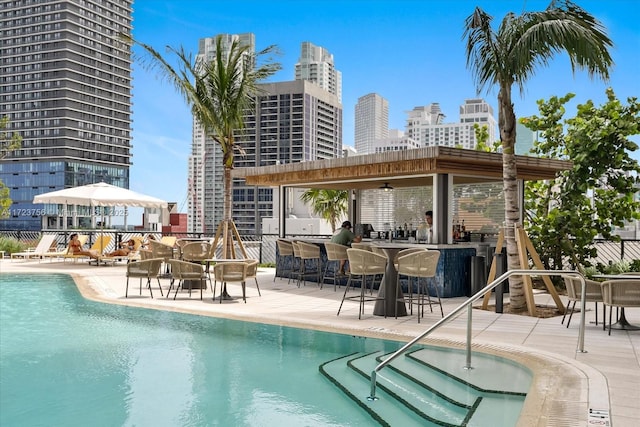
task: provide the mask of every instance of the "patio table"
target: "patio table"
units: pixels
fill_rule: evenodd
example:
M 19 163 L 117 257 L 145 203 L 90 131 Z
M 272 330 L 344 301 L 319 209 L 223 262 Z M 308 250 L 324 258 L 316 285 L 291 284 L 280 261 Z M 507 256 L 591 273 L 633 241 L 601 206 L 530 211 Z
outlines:
M 620 315 L 616 323 L 610 326 L 611 329 L 622 330 L 629 330 L 633 331 L 640 330 L 640 326 L 634 325 L 629 323 L 626 318 L 625 313 L 625 307 L 620 307 Z M 600 275 L 595 275 L 592 277 L 596 278 L 608 280 L 640 280 L 640 273 L 636 274 L 614 274 L 608 275 L 604 274 Z

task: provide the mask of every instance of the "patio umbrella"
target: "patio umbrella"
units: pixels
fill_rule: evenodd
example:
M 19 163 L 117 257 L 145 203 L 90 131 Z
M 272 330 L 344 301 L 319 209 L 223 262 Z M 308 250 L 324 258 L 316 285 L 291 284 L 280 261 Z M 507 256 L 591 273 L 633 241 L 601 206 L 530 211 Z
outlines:
M 152 208 L 166 208 L 168 204 L 166 201 L 115 186 L 102 182 L 40 194 L 34 197 L 33 203 L 68 204 L 87 206 L 99 206 L 108 207 L 119 206 Z
M 155 208 L 165 208 L 169 205 L 166 201 L 102 182 L 40 194 L 34 197 L 33 203 L 42 203 L 57 204 L 76 205 L 96 207 L 113 207 L 117 206 L 130 207 Z

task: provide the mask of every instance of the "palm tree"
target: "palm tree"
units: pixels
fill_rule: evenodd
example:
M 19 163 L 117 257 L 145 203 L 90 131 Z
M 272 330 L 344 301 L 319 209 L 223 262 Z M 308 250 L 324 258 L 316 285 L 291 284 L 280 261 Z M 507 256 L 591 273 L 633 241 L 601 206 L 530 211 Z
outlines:
M 613 61 L 609 52 L 612 44 L 603 25 L 587 12 L 569 1 L 553 1 L 545 11 L 525 13 L 518 16 L 511 12 L 506 15 L 497 30 L 491 28 L 492 17 L 478 7 L 466 20 L 464 36 L 467 40 L 466 52 L 467 66 L 473 73 L 478 92 L 498 85 L 499 127 L 503 156 L 503 181 L 505 201 L 505 237 L 507 244 L 508 269 L 519 268 L 519 261 L 514 228 L 519 220 L 518 195 L 516 179 L 516 161 L 514 148 L 516 137 L 516 121 L 511 91 L 514 84 L 523 92 L 525 84 L 534 74 L 536 67 L 547 65 L 554 55 L 562 50 L 568 53 L 573 69 L 586 69 L 590 77 L 598 76 L 607 81 Z M 522 278 L 512 277 L 510 281 L 510 308 L 514 311 L 523 311 L 527 308 Z
M 216 37 L 216 47 L 215 58 L 210 61 L 199 55 L 194 59 L 181 48 L 177 50 L 167 46 L 168 52 L 176 56 L 178 63 L 177 69 L 171 65 L 152 47 L 124 35 L 123 38 L 131 43 L 141 46 L 148 55 L 146 64 L 152 68 L 157 66 L 161 73 L 177 90 L 191 107 L 192 113 L 207 135 L 219 144 L 222 152 L 224 172 L 224 207 L 223 220 L 218 229 L 216 239 L 221 233 L 223 240 L 223 258 L 233 257 L 234 250 L 231 229 L 237 234 L 232 217 L 232 186 L 231 171 L 234 165 L 234 154 L 240 149 L 235 144 L 235 137 L 244 127 L 244 115 L 253 108 L 257 97 L 261 92 L 258 84 L 281 69 L 280 63 L 274 62 L 271 54 L 276 53 L 276 46 L 272 45 L 257 53 L 251 52 L 248 46 L 242 45 L 236 38 L 226 50 L 221 36 Z M 258 66 L 258 59 L 265 57 L 265 61 Z
M 346 214 L 348 209 L 349 191 L 343 190 L 307 189 L 301 196 L 301 200 L 306 203 L 311 203 L 311 208 L 314 214 L 318 215 L 330 223 L 333 232 L 336 232 L 338 219 Z

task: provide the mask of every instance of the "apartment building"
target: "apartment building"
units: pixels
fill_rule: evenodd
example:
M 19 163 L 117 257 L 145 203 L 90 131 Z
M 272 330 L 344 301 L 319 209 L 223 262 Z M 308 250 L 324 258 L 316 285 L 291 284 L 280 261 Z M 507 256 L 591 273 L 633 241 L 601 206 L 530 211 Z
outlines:
M 132 0 L 71 0 L 49 1 L 18 0 L 0 1 L 0 115 L 10 118 L 9 131 L 22 135 L 22 147 L 0 161 L 0 178 L 9 189 L 12 202 L 8 218 L 0 220 L 0 229 L 36 230 L 43 227 L 75 226 L 90 226 L 92 213 L 88 207 L 51 206 L 45 211 L 45 206 L 31 203 L 36 194 L 102 181 L 125 188 L 129 188 L 129 170 L 131 163 L 131 58 L 129 48 L 118 40 L 119 32 L 130 33 L 132 26 Z M 59 224 L 63 217 L 67 217 L 67 224 Z
M 389 138 L 389 110 L 388 101 L 377 93 L 370 93 L 359 98 L 355 107 L 354 126 L 354 143 L 355 149 L 358 154 L 367 154 L 375 152 L 374 145 L 376 141 Z
M 301 47 L 301 53 L 298 61 L 295 65 L 295 80 L 305 80 L 313 82 L 328 92 L 336 96 L 339 102 L 341 102 L 342 96 L 342 73 L 335 68 L 333 55 L 326 49 L 309 42 L 302 42 Z
M 405 128 L 407 136 L 418 142 L 423 146 L 440 146 L 457 147 L 469 149 L 474 149 L 477 144 L 475 135 L 474 124 L 487 127 L 489 137 L 487 142 L 491 143 L 496 140 L 496 133 L 497 123 L 493 115 L 493 109 L 484 99 L 468 99 L 460 106 L 458 122 L 450 123 L 445 123 L 445 116 L 442 112 L 438 103 L 417 107 L 407 113 L 406 127 Z

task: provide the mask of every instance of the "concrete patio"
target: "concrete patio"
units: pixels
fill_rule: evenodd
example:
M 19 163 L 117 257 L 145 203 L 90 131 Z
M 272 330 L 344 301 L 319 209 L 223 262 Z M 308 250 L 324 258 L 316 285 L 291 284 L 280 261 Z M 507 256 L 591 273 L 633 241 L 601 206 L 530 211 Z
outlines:
M 575 313 L 569 329 L 560 323 L 561 317 L 543 319 L 473 310 L 473 349 L 504 355 L 526 365 L 534 371 L 534 383 L 525 403 L 519 426 L 570 426 L 609 425 L 619 427 L 634 427 L 640 425 L 640 331 L 613 330 L 610 336 L 594 323 L 594 303 L 588 303 L 586 312 L 585 353 L 577 352 L 578 335 L 580 315 Z M 47 272 L 68 273 L 74 277 L 80 291 L 85 297 L 103 302 L 207 315 L 227 318 L 403 341 L 408 341 L 441 319 L 437 306 L 418 323 L 415 315 L 396 319 L 372 316 L 372 303 L 368 303 L 363 319 L 358 321 L 358 302 L 346 301 L 340 316 L 335 316 L 345 288 L 335 291 L 331 285 L 321 289 L 312 281 L 299 288 L 292 282 L 274 277 L 274 269 L 260 268 L 258 276 L 262 297 L 258 296 L 255 283 L 247 282 L 247 304 L 238 299 L 221 303 L 212 300 L 211 289 L 206 290 L 202 302 L 197 291 L 189 298 L 188 291 L 180 292 L 176 300 L 160 297 L 156 282 L 153 289 L 155 298 L 151 299 L 147 289 L 139 295 L 137 278 L 130 281 L 129 298 L 125 298 L 125 265 L 92 267 L 85 262 L 44 262 L 1 259 L 0 273 L 28 273 Z M 461 346 L 465 343 L 467 316 L 465 312 L 424 340 L 429 344 Z M 449 313 L 467 298 L 443 299 L 444 313 Z M 536 305 L 553 306 L 553 299 L 546 293 L 536 293 Z M 640 324 L 640 308 L 626 310 L 627 319 L 633 324 Z M 229 293 L 234 296 L 241 295 L 240 286 L 229 284 Z M 162 286 L 166 290 L 170 281 L 162 279 Z

